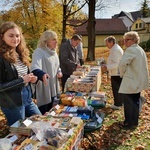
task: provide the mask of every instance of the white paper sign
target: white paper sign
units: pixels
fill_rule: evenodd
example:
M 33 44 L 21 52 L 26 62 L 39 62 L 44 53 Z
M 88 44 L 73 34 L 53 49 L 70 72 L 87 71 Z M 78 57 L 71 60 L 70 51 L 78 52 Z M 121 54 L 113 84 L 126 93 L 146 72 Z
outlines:
M 24 125 L 27 127 L 32 123 L 32 121 L 28 119 L 27 118 L 24 122 L 23 120 Z
M 69 135 L 73 135 L 73 130 L 71 128 L 68 132 Z
M 57 110 L 61 107 L 57 104 L 55 107 Z
M 52 116 L 55 116 L 56 113 L 53 111 L 50 113 Z
M 97 120 L 98 123 L 102 123 L 102 119 L 99 117 Z

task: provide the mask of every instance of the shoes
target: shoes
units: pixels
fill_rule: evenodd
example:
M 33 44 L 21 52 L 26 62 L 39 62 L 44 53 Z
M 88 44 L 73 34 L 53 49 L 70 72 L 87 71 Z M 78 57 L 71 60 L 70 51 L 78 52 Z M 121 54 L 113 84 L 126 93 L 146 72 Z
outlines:
M 118 110 L 122 108 L 122 106 L 118 106 L 112 105 L 109 107 L 115 110 Z
M 138 125 L 137 124 L 133 125 L 131 125 L 127 123 L 123 122 L 119 122 L 119 126 L 125 129 L 135 129 Z

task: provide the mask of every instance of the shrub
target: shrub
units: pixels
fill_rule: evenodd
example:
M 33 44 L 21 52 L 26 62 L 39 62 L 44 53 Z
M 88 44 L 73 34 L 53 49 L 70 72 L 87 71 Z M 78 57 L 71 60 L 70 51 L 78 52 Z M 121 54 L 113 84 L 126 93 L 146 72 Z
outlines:
M 143 42 L 139 44 L 144 50 L 145 52 L 149 52 L 150 50 L 150 39 L 147 41 Z
M 150 50 L 150 38 L 146 43 L 146 51 L 149 52 Z
M 139 44 L 146 52 L 146 41 Z

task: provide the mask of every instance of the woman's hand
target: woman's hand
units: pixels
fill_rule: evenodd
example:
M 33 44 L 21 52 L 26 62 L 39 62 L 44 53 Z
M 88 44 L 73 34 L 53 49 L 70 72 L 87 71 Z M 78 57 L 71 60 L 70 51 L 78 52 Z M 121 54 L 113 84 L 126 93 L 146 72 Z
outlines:
M 62 72 L 58 72 L 57 75 L 58 78 L 61 78 L 63 76 Z
M 44 74 L 42 78 L 45 85 L 48 85 L 48 81 L 50 77 L 49 74 Z
M 32 77 L 31 75 L 31 80 L 30 81 L 31 83 L 35 83 L 37 80 L 38 79 L 37 76 L 33 75 Z
M 76 68 L 80 68 L 81 67 L 78 63 L 76 67 Z

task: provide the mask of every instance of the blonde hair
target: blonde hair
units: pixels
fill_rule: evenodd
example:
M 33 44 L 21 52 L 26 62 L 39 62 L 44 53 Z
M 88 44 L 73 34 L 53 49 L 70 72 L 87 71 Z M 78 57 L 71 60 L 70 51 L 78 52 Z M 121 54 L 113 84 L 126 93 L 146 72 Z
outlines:
M 23 37 L 21 28 L 18 26 L 13 22 L 7 22 L 3 23 L 0 27 L 0 55 L 4 58 L 9 62 L 12 63 L 16 63 L 17 59 L 16 54 L 15 56 L 16 52 L 17 52 L 21 61 L 26 65 L 29 66 L 30 59 L 29 54 L 29 50 L 26 45 L 24 37 Z M 16 28 L 19 30 L 20 34 L 20 42 L 16 48 L 16 51 L 13 50 L 12 47 L 11 47 L 5 43 L 4 39 L 3 41 L 3 36 L 5 33 L 6 32 L 10 29 L 13 29 Z
M 48 47 L 47 46 L 47 42 L 48 44 L 49 40 L 57 38 L 57 36 L 56 32 L 50 30 L 46 30 L 41 36 L 38 42 L 38 43 L 37 47 L 44 48 Z
M 130 31 L 126 33 L 125 33 L 123 37 L 124 39 L 128 37 L 129 38 L 130 38 L 137 44 L 139 44 L 140 40 L 140 38 L 137 32 L 135 31 Z

